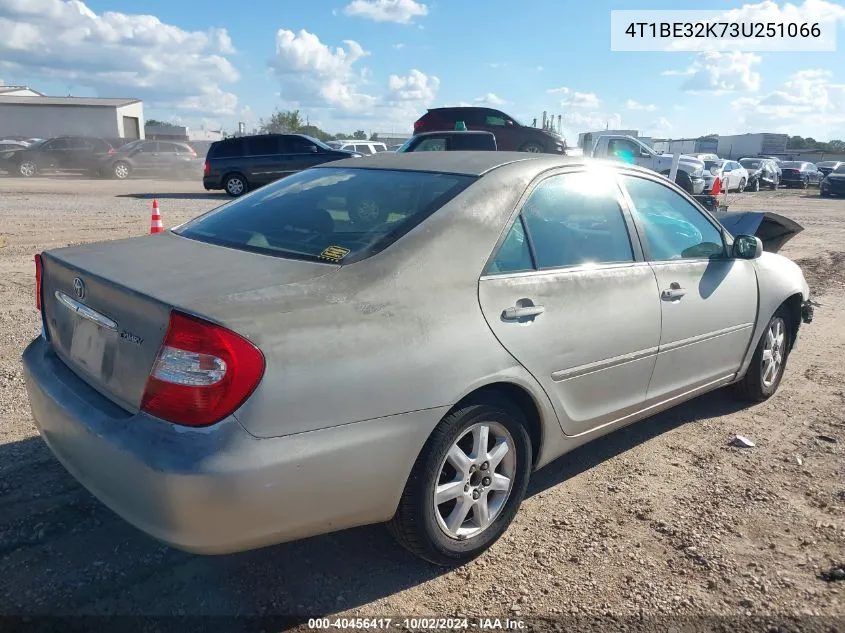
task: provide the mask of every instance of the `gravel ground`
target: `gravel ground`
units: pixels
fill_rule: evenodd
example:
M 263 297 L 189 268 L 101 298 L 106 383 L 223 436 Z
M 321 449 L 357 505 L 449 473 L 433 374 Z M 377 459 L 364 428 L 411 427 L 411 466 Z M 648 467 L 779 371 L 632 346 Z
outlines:
M 94 181 L 74 178 L 0 179 L 0 552 L 0 615 L 118 614 L 139 615 L 223 615 L 334 614 L 372 616 L 468 614 L 520 618 L 605 616 L 630 623 L 653 617 L 743 616 L 725 630 L 736 630 L 753 615 L 814 616 L 830 630 L 845 628 L 845 584 L 832 568 L 845 562 L 845 324 L 845 200 L 820 199 L 816 190 L 731 194 L 731 210 L 760 209 L 782 213 L 806 228 L 783 251 L 801 264 L 820 304 L 813 324 L 805 327 L 778 394 L 765 404 L 743 408 L 718 391 L 599 440 L 564 457 L 535 475 L 528 497 L 510 530 L 485 556 L 459 569 L 446 571 L 422 563 L 392 544 L 381 526 L 358 529 L 232 556 L 200 557 L 169 549 L 124 523 L 79 486 L 50 455 L 31 423 L 19 359 L 24 346 L 37 334 L 32 255 L 41 249 L 141 234 L 148 230 L 151 199 L 158 198 L 166 226 L 173 226 L 223 202 L 226 197 L 207 193 L 193 183 L 150 181 Z M 755 440 L 756 448 L 740 449 L 728 445 L 736 432 Z

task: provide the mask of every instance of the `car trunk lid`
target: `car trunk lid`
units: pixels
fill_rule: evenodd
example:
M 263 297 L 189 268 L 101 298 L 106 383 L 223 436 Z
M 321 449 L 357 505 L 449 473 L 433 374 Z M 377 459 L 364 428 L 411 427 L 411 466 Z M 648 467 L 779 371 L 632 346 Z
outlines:
M 46 335 L 59 358 L 92 387 L 125 409 L 135 412 L 139 408 L 150 371 L 166 332 L 171 311 L 175 309 L 196 314 L 198 305 L 203 307 L 198 315 L 216 322 L 213 306 L 218 298 L 261 288 L 306 282 L 337 270 L 336 265 L 286 259 L 216 246 L 164 232 L 156 235 L 54 250 L 42 254 L 42 294 Z

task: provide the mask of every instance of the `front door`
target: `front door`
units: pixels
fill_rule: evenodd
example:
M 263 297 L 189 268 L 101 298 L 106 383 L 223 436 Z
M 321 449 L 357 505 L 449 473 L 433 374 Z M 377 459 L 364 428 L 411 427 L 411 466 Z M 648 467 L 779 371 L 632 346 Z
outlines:
M 660 333 L 660 306 L 655 279 L 637 244 L 629 239 L 634 227 L 621 205 L 621 194 L 613 175 L 604 170 L 562 172 L 542 180 L 533 190 L 479 283 L 479 298 L 486 321 L 501 344 L 534 376 L 553 402 L 564 433 L 577 436 L 625 417 L 642 406 L 655 362 Z
M 132 156 L 133 162 L 133 170 L 140 175 L 150 175 L 160 163 L 159 150 L 160 141 L 149 141 L 143 143 L 137 148 Z
M 492 132 L 496 138 L 497 146 L 500 151 L 519 151 L 524 138 L 518 125 L 510 117 L 497 110 L 485 109 L 480 112 L 482 119 L 480 123 L 475 129 Z
M 748 349 L 756 318 L 758 293 L 756 275 L 752 262 L 728 257 L 721 229 L 690 201 L 658 178 L 640 174 L 622 175 L 622 182 L 630 197 L 631 210 L 641 235 L 644 250 L 654 272 L 659 290 L 662 324 L 659 351 L 653 376 L 648 389 L 648 402 L 658 402 L 729 377 L 737 372 Z

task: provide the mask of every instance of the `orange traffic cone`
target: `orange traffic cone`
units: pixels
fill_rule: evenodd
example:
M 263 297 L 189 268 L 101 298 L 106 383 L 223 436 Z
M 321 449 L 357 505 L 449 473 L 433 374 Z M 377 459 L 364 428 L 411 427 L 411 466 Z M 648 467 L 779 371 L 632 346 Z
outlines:
M 716 177 L 711 191 L 709 195 L 715 196 L 719 195 L 721 192 L 721 182 L 720 177 Z
M 154 198 L 152 205 L 152 214 L 151 219 L 150 234 L 159 233 L 163 231 L 163 226 L 162 219 L 160 214 L 158 202 Z

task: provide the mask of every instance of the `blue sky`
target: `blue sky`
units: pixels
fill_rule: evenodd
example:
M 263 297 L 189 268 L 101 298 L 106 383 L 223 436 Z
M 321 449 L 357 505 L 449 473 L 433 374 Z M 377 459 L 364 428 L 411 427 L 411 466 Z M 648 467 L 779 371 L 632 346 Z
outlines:
M 676 138 L 709 133 L 780 131 L 821 139 L 845 138 L 845 52 L 761 53 L 728 50 L 704 52 L 610 52 L 610 10 L 615 9 L 701 9 L 701 3 L 657 0 L 574 2 L 570 0 L 251 0 L 234 6 L 230 0 L 146 0 L 142 3 L 95 0 L 0 0 L 0 77 L 6 84 L 27 84 L 49 94 L 143 97 L 146 117 L 178 121 L 194 127 L 222 125 L 231 130 L 242 120 L 250 127 L 277 108 L 297 108 L 328 131 L 409 132 L 413 122 L 428 106 L 484 104 L 499 108 L 528 124 L 545 110 L 564 117 L 564 134 L 573 142 L 578 132 L 609 126 L 637 129 L 647 135 Z M 845 28 L 845 4 L 836 0 L 798 0 L 795 7 L 773 0 L 755 4 L 710 0 L 706 8 L 730 10 L 745 7 L 761 15 L 787 15 L 792 9 L 804 16 L 824 15 L 834 18 L 840 42 Z

